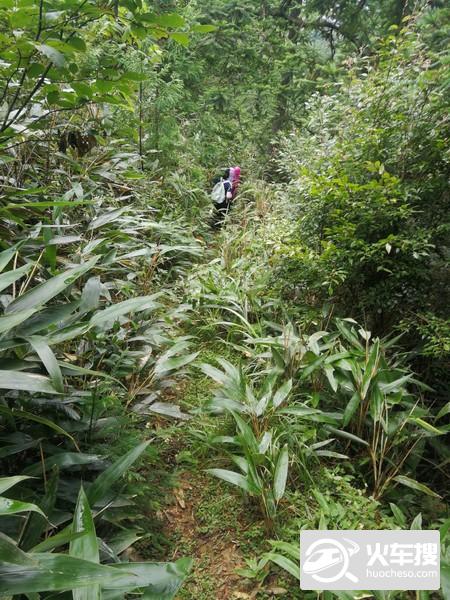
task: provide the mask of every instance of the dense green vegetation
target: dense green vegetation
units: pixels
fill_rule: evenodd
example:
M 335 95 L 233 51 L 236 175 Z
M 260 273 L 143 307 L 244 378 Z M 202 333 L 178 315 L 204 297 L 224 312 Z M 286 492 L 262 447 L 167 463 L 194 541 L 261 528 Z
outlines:
M 450 278 L 449 273 L 449 59 L 450 9 L 442 2 L 327 0 L 145 2 L 133 0 L 0 0 L 0 462 L 0 596 L 19 598 L 71 598 L 75 600 L 271 598 L 450 598 L 449 429 Z M 441 529 L 441 592 L 303 592 L 298 588 L 300 529 Z M 222 229 L 211 229 L 209 193 L 213 176 L 231 164 L 241 164 L 244 182 Z

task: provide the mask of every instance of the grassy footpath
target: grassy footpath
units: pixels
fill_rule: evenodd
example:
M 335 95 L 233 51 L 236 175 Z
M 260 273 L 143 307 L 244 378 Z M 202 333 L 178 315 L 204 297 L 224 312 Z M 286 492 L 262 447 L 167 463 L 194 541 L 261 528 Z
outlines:
M 142 558 L 171 560 L 190 555 L 194 560 L 193 570 L 178 596 L 179 600 L 266 599 L 281 596 L 291 599 L 316 597 L 300 591 L 297 580 L 272 562 L 258 566 L 259 559 L 273 549 L 271 541 L 288 542 L 297 547 L 300 528 L 355 529 L 359 528 L 388 529 L 396 526 L 389 514 L 381 511 L 381 505 L 366 494 L 348 462 L 346 466 L 340 461 L 316 461 L 305 477 L 292 478 L 279 506 L 274 533 L 268 534 L 261 514 L 251 499 L 236 488 L 204 472 L 209 468 L 229 466 L 229 456 L 213 439 L 218 436 L 234 435 L 233 423 L 229 416 L 210 416 L 204 409 L 212 396 L 215 384 L 197 366 L 204 362 L 219 367 L 222 356 L 235 365 L 249 361 L 247 347 L 231 343 L 226 324 L 218 325 L 217 320 L 226 318 L 195 304 L 191 319 L 181 322 L 179 334 L 195 336 L 193 347 L 200 353 L 186 376 L 165 394 L 164 400 L 178 405 L 182 412 L 191 414 L 191 420 L 174 422 L 152 417 L 150 424 L 155 434 L 155 462 L 146 464 L 146 472 L 141 472 L 144 487 L 140 486 L 142 511 L 146 516 L 146 528 L 152 534 L 136 546 Z M 249 221 L 248 209 L 241 218 L 247 222 L 231 224 L 213 238 L 202 262 L 193 267 L 188 285 L 177 281 L 177 297 L 185 299 L 200 280 L 212 288 L 210 304 L 214 304 L 217 271 L 217 263 L 225 264 L 226 277 L 239 281 L 254 233 L 249 229 L 247 235 L 240 238 L 236 235 Z M 239 288 L 240 300 L 253 306 L 248 294 L 254 294 L 254 288 Z M 256 324 L 265 316 L 262 312 L 252 316 Z M 263 271 L 268 265 L 260 264 L 255 266 Z M 238 219 L 242 213 L 235 211 L 234 220 Z M 151 486 L 156 477 L 159 485 Z M 234 245 L 233 239 L 239 239 L 238 246 Z M 309 445 L 306 437 L 301 443 Z
M 204 472 L 211 464 L 214 451 L 208 441 L 227 424 L 221 419 L 206 416 L 199 411 L 211 397 L 213 382 L 193 366 L 188 375 L 178 383 L 175 389 L 167 392 L 164 400 L 178 405 L 182 411 L 195 413 L 191 421 L 174 423 L 163 418 L 151 418 L 151 426 L 156 432 L 154 460 L 147 461 L 140 472 L 139 483 L 140 504 L 146 529 L 151 533 L 135 545 L 136 553 L 133 558 L 171 560 L 184 556 L 194 557 L 193 571 L 179 593 L 179 600 L 210 600 L 230 598 L 273 598 L 272 592 L 296 598 L 297 584 L 292 578 L 288 583 L 283 573 L 273 579 L 273 586 L 266 580 L 267 593 L 262 593 L 258 582 L 243 578 L 237 571 L 246 567 L 245 558 L 257 556 L 269 549 L 261 516 L 240 492 Z M 214 362 L 218 355 L 237 360 L 241 357 L 215 337 L 205 340 L 205 324 L 201 323 L 201 349 L 196 363 Z M 214 261 L 221 253 L 221 238 L 226 240 L 226 230 L 208 241 L 204 263 Z M 181 328 L 180 335 L 196 335 L 195 327 L 189 322 Z M 192 270 L 195 278 L 197 264 Z

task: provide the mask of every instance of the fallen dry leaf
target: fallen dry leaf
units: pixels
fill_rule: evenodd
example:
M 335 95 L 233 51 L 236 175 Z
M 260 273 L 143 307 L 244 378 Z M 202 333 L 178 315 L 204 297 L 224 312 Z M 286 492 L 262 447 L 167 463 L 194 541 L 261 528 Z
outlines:
M 279 596 L 284 595 L 288 592 L 288 590 L 284 588 L 276 586 L 272 586 L 270 587 L 265 589 L 266 592 L 275 596 Z
M 174 492 L 175 497 L 178 503 L 182 509 L 185 509 L 186 506 L 184 498 L 184 494 L 183 489 L 175 489 Z

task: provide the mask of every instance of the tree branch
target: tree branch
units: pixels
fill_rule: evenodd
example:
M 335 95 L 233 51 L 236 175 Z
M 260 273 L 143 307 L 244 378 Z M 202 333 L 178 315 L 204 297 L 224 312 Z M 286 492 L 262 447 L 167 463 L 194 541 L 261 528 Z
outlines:
M 38 27 L 37 32 L 35 37 L 35 41 L 38 41 L 40 37 L 42 31 L 43 23 L 43 0 L 40 0 L 39 9 Z

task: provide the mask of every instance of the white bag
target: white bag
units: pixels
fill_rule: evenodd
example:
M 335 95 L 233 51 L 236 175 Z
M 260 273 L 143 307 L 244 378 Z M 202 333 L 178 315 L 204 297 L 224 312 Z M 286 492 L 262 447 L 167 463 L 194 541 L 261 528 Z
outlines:
M 226 180 L 225 181 L 222 177 L 219 182 L 217 182 L 211 192 L 210 196 L 214 204 L 220 204 L 224 202 L 226 198 L 231 198 L 231 192 L 226 193 L 224 184 Z

